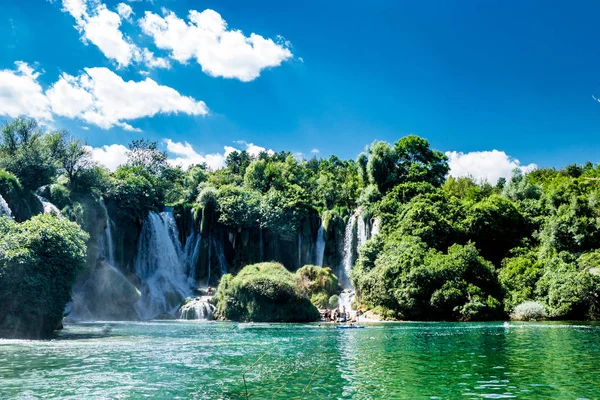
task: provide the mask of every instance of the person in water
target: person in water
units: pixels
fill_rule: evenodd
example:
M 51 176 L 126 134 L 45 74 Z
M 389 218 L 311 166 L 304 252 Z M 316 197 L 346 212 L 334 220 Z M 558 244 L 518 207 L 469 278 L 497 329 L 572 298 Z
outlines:
M 207 295 L 213 295 L 213 291 L 212 287 L 209 286 L 207 289 Z

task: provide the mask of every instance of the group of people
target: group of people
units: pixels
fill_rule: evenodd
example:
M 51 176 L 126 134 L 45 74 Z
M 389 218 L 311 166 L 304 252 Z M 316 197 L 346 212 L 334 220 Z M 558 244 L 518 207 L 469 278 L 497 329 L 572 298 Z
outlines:
M 331 310 L 327 308 L 322 313 L 322 320 L 329 322 L 339 322 L 343 323 L 350 322 L 355 322 L 358 320 L 360 312 L 356 310 L 354 317 L 352 317 L 350 311 L 346 309 L 345 305 L 341 307 L 341 310 L 339 306 L 335 309 Z

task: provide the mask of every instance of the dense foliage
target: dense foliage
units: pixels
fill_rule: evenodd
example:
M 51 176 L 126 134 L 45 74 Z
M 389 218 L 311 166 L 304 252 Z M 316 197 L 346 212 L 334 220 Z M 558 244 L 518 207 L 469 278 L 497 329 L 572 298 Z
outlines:
M 342 160 L 337 157 L 298 159 L 288 152 L 261 152 L 233 151 L 227 155 L 225 168 L 212 171 L 204 163 L 185 168 L 171 164 L 157 142 L 137 140 L 129 144 L 128 161 L 111 172 L 93 162 L 86 144 L 64 132 L 43 133 L 34 121 L 17 118 L 4 126 L 0 138 L 0 194 L 10 207 L 17 222 L 25 221 L 43 210 L 36 193 L 51 200 L 69 220 L 75 221 L 90 234 L 88 257 L 93 250 L 99 232 L 104 229 L 107 211 L 115 225 L 116 258 L 121 267 L 131 272 L 138 236 L 149 211 L 160 211 L 164 205 L 173 205 L 183 243 L 192 229 L 197 228 L 203 238 L 196 277 L 219 279 L 221 270 L 215 259 L 216 241 L 222 245 L 233 274 L 223 277 L 218 310 L 222 317 L 237 319 L 275 318 L 280 320 L 311 319 L 314 311 L 307 299 L 322 307 L 340 290 L 333 272 L 340 272 L 343 255 L 344 230 L 351 215 L 358 213 L 371 226 L 376 222 L 381 230 L 350 257 L 357 262 L 350 276 L 357 293 L 356 302 L 364 309 L 372 309 L 386 317 L 428 320 L 477 320 L 509 317 L 600 319 L 600 167 L 592 164 L 568 166 L 562 170 L 540 169 L 527 173 L 516 170 L 511 178 L 492 182 L 477 182 L 467 177 L 450 177 L 446 155 L 431 148 L 425 139 L 412 135 L 400 139 L 394 144 L 376 141 L 354 160 Z M 322 224 L 325 244 L 323 265 L 332 270 L 304 267 L 295 276 L 274 263 L 242 268 L 263 260 L 278 260 L 290 271 L 315 262 L 312 245 Z M 279 293 L 288 293 L 303 308 L 294 314 Z M 270 309 L 269 300 L 285 306 Z
M 71 297 L 71 288 L 79 272 L 85 267 L 87 234 L 75 224 L 65 219 L 47 215 L 40 215 L 22 223 L 17 223 L 5 217 L 0 219 L 0 337 L 21 337 L 38 338 L 49 337 L 61 324 L 65 306 Z
M 235 277 L 228 274 L 223 276 L 219 285 L 216 298 L 217 302 L 216 311 L 216 316 L 225 319 L 239 321 L 299 322 L 315 321 L 319 316 L 319 312 L 306 295 L 301 292 L 298 286 L 296 276 L 279 263 L 263 263 L 245 266 Z

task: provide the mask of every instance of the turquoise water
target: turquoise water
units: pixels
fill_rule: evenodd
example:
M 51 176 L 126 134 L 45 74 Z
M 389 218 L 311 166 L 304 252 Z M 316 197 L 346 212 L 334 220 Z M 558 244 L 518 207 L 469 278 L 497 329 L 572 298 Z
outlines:
M 149 398 L 244 399 L 245 395 L 242 373 L 248 368 L 246 378 L 249 399 L 426 399 L 447 398 L 600 399 L 600 324 L 534 323 L 506 328 L 500 323 L 396 323 L 368 325 L 366 329 L 344 330 L 315 325 L 210 323 L 204 322 L 158 321 L 145 323 L 93 323 L 68 325 L 56 340 L 46 341 L 0 340 L 0 398 L 60 398 L 73 399 L 92 398 L 123 399 Z

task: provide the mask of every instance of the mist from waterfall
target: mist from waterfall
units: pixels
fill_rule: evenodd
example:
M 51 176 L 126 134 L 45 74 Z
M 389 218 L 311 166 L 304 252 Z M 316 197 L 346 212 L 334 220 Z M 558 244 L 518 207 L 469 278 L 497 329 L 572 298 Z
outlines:
M 314 259 L 317 266 L 322 267 L 323 265 L 325 247 L 326 243 L 324 237 L 324 227 L 322 222 L 318 229 L 315 247 L 315 255 Z
M 143 226 L 138 245 L 134 268 L 136 274 L 142 283 L 141 287 L 142 297 L 135 307 L 140 319 L 150 319 L 164 313 L 173 314 L 178 310 L 181 300 L 191 293 L 186 272 L 186 263 L 183 256 L 183 251 L 179 238 L 178 231 L 172 209 L 167 209 L 160 213 L 150 212 Z
M 12 218 L 12 212 L 10 208 L 4 198 L 0 194 L 0 216 L 6 216 Z

